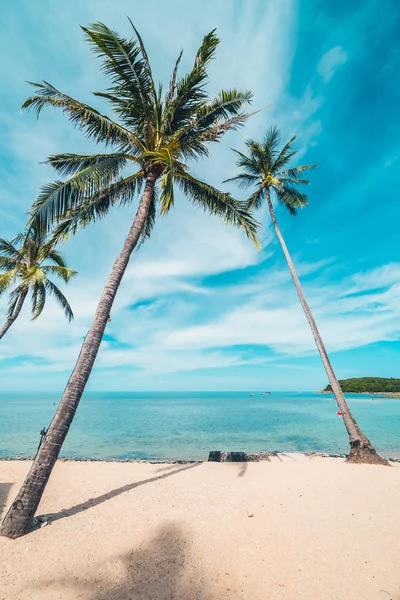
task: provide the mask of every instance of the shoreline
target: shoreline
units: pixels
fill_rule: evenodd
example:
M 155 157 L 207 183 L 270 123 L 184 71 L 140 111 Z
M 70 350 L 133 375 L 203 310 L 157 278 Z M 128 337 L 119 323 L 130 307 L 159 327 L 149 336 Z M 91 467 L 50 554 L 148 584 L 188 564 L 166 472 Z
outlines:
M 68 463 L 130 463 L 137 464 L 166 465 L 185 465 L 206 464 L 210 462 L 219 462 L 217 461 L 209 461 L 209 459 L 200 460 L 184 459 L 162 459 L 116 458 L 78 457 L 66 457 L 58 457 L 57 462 Z M 335 458 L 346 459 L 347 453 L 329 453 L 309 451 L 293 451 L 287 452 L 283 451 L 277 452 L 266 452 L 267 458 L 251 461 L 243 461 L 247 463 L 252 462 L 268 462 L 270 458 L 278 458 L 287 456 L 291 457 L 300 455 L 309 458 Z M 17 456 L 0 457 L 0 463 L 5 462 L 20 462 L 33 461 L 35 457 Z M 387 455 L 381 452 L 382 457 L 391 462 L 400 463 L 400 451 L 394 455 Z
M 400 398 L 400 392 L 344 392 L 343 391 L 344 395 L 349 394 L 360 396 L 366 395 L 378 398 Z M 332 391 L 324 390 L 318 390 L 313 393 L 318 394 L 328 394 L 334 396 L 334 394 Z

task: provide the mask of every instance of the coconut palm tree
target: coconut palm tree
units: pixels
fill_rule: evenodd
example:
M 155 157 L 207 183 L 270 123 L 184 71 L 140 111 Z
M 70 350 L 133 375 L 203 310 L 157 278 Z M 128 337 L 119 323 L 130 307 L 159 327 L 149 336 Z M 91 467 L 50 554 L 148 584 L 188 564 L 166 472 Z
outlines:
M 236 182 L 241 188 L 252 187 L 256 189 L 248 200 L 249 207 L 254 210 L 260 208 L 266 200 L 274 229 L 284 254 L 302 306 L 308 321 L 335 397 L 340 410 L 349 436 L 350 452 L 347 459 L 349 462 L 386 463 L 376 452 L 369 440 L 360 428 L 349 408 L 337 378 L 334 372 L 311 310 L 307 302 L 292 260 L 278 224 L 271 196 L 273 192 L 276 200 L 293 215 L 301 208 L 308 204 L 307 195 L 299 190 L 298 186 L 309 185 L 309 180 L 304 178 L 304 173 L 316 167 L 316 165 L 289 167 L 288 164 L 297 152 L 293 147 L 293 142 L 297 138 L 293 137 L 281 147 L 281 136 L 278 127 L 272 127 L 268 132 L 262 143 L 251 140 L 247 141 L 248 155 L 235 151 L 238 157 L 237 166 L 243 170 L 236 176 L 225 181 Z
M 182 52 L 177 59 L 168 88 L 164 95 L 161 84 L 156 87 L 147 54 L 141 38 L 134 27 L 136 39 L 126 40 L 100 22 L 84 29 L 86 38 L 101 59 L 103 71 L 112 81 L 107 91 L 94 94 L 109 102 L 116 118 L 112 120 L 95 109 L 59 91 L 47 82 L 33 83 L 37 93 L 24 103 L 23 108 L 34 108 L 38 114 L 47 105 L 61 109 L 89 138 L 110 148 L 110 152 L 88 155 L 62 154 L 49 157 L 49 161 L 61 174 L 70 177 L 65 181 L 57 181 L 44 187 L 33 206 L 32 221 L 46 231 L 57 223 L 56 238 L 68 236 L 79 228 L 105 216 L 111 208 L 131 202 L 138 193 L 142 192 L 132 225 L 103 291 L 90 329 L 84 341 L 79 358 L 68 382 L 58 408 L 28 475 L 3 522 L 0 533 L 13 539 L 27 532 L 77 408 L 97 355 L 114 300 L 131 255 L 136 246 L 149 236 L 155 221 L 157 202 L 160 214 L 165 214 L 174 206 L 176 187 L 191 202 L 205 211 L 223 217 L 226 222 L 241 227 L 251 239 L 256 240 L 257 223 L 248 212 L 246 203 L 241 203 L 193 175 L 187 163 L 208 155 L 207 143 L 219 141 L 225 133 L 242 125 L 248 116 L 243 110 L 244 105 L 250 102 L 252 94 L 234 89 L 221 91 L 211 99 L 206 91 L 207 69 L 219 42 L 214 30 L 206 35 L 196 55 L 193 66 L 185 76 L 177 77 Z
M 0 296 L 10 290 L 7 319 L 0 331 L 0 339 L 3 337 L 19 316 L 27 296 L 31 291 L 32 307 L 32 320 L 37 319 L 42 312 L 48 295 L 53 296 L 61 307 L 70 322 L 73 317 L 73 312 L 67 300 L 62 292 L 49 277 L 55 276 L 67 283 L 77 272 L 68 268 L 62 256 L 54 247 L 54 241 L 49 239 L 36 227 L 31 227 L 24 235 L 20 235 L 11 241 L 0 238 Z

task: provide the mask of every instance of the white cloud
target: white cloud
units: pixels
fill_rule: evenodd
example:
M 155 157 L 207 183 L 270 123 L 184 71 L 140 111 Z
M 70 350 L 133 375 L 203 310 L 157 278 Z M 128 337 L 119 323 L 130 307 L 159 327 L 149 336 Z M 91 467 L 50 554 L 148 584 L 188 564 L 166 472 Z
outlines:
M 318 72 L 322 77 L 324 82 L 328 82 L 332 78 L 334 74 L 340 66 L 346 63 L 348 59 L 348 54 L 341 46 L 336 46 L 332 48 L 322 56 L 318 64 Z
M 189 274 L 173 279 L 160 273 L 157 279 L 160 290 L 166 281 L 171 287 L 163 292 L 162 299 L 154 299 L 154 289 L 148 288 L 149 297 L 155 300 L 132 311 L 130 305 L 137 296 L 128 279 L 121 290 L 117 307 L 106 332 L 118 340 L 103 342 L 96 369 L 111 373 L 114 368 L 125 368 L 123 380 L 140 382 L 151 387 L 154 375 L 167 375 L 205 369 L 231 368 L 272 362 L 277 366 L 288 366 L 288 357 L 316 354 L 315 344 L 291 282 L 286 272 L 265 267 L 256 280 L 236 286 L 211 289 L 200 286 L 189 298 L 175 293 L 192 279 Z M 400 287 L 397 276 L 400 272 L 400 264 L 384 265 L 380 268 L 348 277 L 333 286 L 320 285 L 324 264 L 298 266 L 303 278 L 310 276 L 312 281 L 306 280 L 305 291 L 329 351 L 345 350 L 380 341 L 399 339 Z M 76 309 L 77 319 L 70 325 L 66 324 L 60 311 L 51 301 L 43 318 L 35 323 L 28 323 L 28 310 L 1 343 L 0 359 L 25 357 L 20 365 L 7 368 L 8 376 L 51 373 L 70 370 L 75 362 L 83 336 L 89 326 L 99 292 L 98 287 L 87 282 L 78 289 L 71 286 L 70 298 Z M 264 351 L 254 354 L 239 347 L 258 344 Z M 144 271 L 137 284 L 140 289 L 146 277 Z M 147 295 L 142 291 L 137 295 L 144 299 Z M 153 272 L 149 278 L 154 282 Z M 173 295 L 168 299 L 168 291 Z
M 259 344 L 280 353 L 294 355 L 314 350 L 315 344 L 300 305 L 294 293 L 283 281 L 279 287 L 270 288 L 270 275 L 266 272 L 264 290 L 259 289 L 259 294 L 231 310 L 210 323 L 179 329 L 163 337 L 163 343 L 167 348 L 196 349 L 218 348 L 244 344 Z M 400 264 L 390 266 L 385 265 L 379 269 L 352 277 L 328 288 L 317 285 L 306 286 L 306 293 L 329 351 L 345 350 L 379 341 L 399 339 L 400 327 L 397 316 L 400 309 L 400 285 L 394 273 L 400 269 Z M 386 288 L 378 292 L 373 291 L 385 281 Z M 363 291 L 362 295 L 348 297 L 350 290 L 352 294 Z
M 230 345 L 255 344 L 286 357 L 284 367 L 288 366 L 287 356 L 316 351 L 287 270 L 258 264 L 270 254 L 271 231 L 265 233 L 266 252 L 260 256 L 242 233 L 192 207 L 178 194 L 174 211 L 166 219 L 159 219 L 151 239 L 133 256 L 116 300 L 107 334 L 117 341 L 103 341 L 96 368 L 111 375 L 118 366 L 126 369 L 113 387 L 120 387 L 127 381 L 152 389 L 155 374 L 166 375 L 200 369 L 231 368 L 230 380 L 234 381 L 236 367 L 277 359 L 254 357 Z M 234 86 L 255 91 L 254 110 L 272 103 L 272 108 L 251 118 L 245 128 L 213 148 L 210 158 L 194 166 L 195 173 L 217 185 L 235 171 L 229 146 L 240 148 L 247 137 L 259 137 L 270 123 L 279 123 L 285 135 L 299 134 L 302 151 L 316 142 L 322 126 L 317 115 L 324 99 L 307 83 L 297 99 L 288 94 L 291 64 L 296 44 L 297 1 L 263 3 L 264 10 L 257 13 L 251 3 L 221 3 L 205 0 L 193 19 L 193 6 L 185 0 L 174 0 L 174 13 L 182 15 L 180 19 L 171 18 L 171 4 L 152 0 L 134 7 L 134 19 L 143 35 L 157 77 L 167 78 L 181 45 L 184 49 L 182 72 L 190 65 L 203 34 L 216 26 L 223 41 L 212 69 L 211 89 Z M 81 274 L 65 289 L 77 318 L 69 325 L 56 305 L 50 300 L 42 317 L 36 323 L 29 322 L 29 306 L 0 344 L 0 361 L 8 360 L 7 367 L 0 367 L 2 386 L 16 387 L 29 385 L 30 377 L 40 373 L 40 387 L 61 386 L 76 360 L 83 337 L 89 327 L 102 289 L 136 208 L 132 206 L 109 216 L 107 220 L 80 233 L 64 247 L 70 263 Z M 82 40 L 78 25 L 98 19 L 129 36 L 130 30 L 124 14 L 132 14 L 131 0 L 120 0 L 117 8 L 107 0 L 77 2 L 51 6 L 41 14 L 47 43 L 58 60 L 44 63 L 42 55 L 35 58 L 36 44 L 18 34 L 18 47 L 7 68 L 11 88 L 23 100 L 30 92 L 22 80 L 46 78 L 64 91 L 99 106 L 89 92 L 104 87 L 95 60 Z M 297 261 L 300 276 L 311 276 L 304 287 L 330 350 L 345 349 L 398 336 L 398 264 L 384 266 L 327 287 L 320 272 L 330 261 L 316 261 L 308 265 Z M 2 235 L 17 234 L 16 218 L 23 224 L 27 208 L 42 183 L 55 177 L 48 167 L 37 165 L 51 151 L 90 152 L 92 148 L 64 117 L 47 110 L 37 124 L 32 116 L 17 111 L 1 115 L 8 128 L 3 140 L 19 162 L 19 170 L 6 175 L 2 188 Z M 337 45 L 321 58 L 318 71 L 326 82 L 347 58 L 346 52 Z M 241 270 L 240 279 L 215 289 L 201 280 L 206 277 Z M 8 366 L 14 358 L 24 361 L 16 367 Z M 148 300 L 152 302 L 132 310 L 132 305 Z M 162 22 L 168 22 L 168 29 L 159 28 Z M 153 11 L 157 19 L 147 19 Z M 11 46 L 4 36 L 5 48 Z M 262 270 L 254 276 L 255 266 Z M 69 31 L 72 37 L 59 34 Z

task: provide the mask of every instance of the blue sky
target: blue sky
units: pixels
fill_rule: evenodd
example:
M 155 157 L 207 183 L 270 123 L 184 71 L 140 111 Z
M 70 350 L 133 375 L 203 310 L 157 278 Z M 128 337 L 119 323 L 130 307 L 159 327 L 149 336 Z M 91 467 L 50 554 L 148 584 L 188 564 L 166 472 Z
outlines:
M 233 86 L 254 91 L 254 108 L 272 107 L 254 116 L 240 132 L 228 135 L 212 152 L 210 158 L 194 166 L 196 173 L 217 185 L 235 172 L 232 148 L 243 149 L 247 137 L 260 138 L 271 124 L 279 124 L 286 138 L 296 133 L 300 162 L 321 165 L 312 175 L 308 206 L 295 219 L 278 208 L 279 221 L 338 376 L 400 376 L 400 255 L 398 242 L 400 150 L 398 135 L 400 95 L 398 34 L 400 27 L 400 8 L 394 0 L 367 0 L 362 3 L 339 0 L 201 1 L 201 5 L 181 0 L 139 3 L 126 0 L 71 0 L 67 2 L 17 0 L 0 8 L 1 81 L 0 112 L 0 235 L 10 239 L 23 228 L 27 211 L 42 184 L 57 178 L 49 167 L 40 163 L 52 152 L 91 152 L 94 147 L 62 115 L 47 109 L 38 122 L 30 113 L 20 113 L 20 105 L 31 92 L 25 81 L 45 79 L 67 93 L 104 110 L 90 92 L 104 89 L 105 82 L 78 26 L 99 20 L 129 37 L 128 14 L 143 36 L 156 78 L 167 82 L 177 53 L 183 48 L 182 73 L 189 67 L 203 35 L 215 26 L 222 41 L 211 69 L 210 92 Z M 280 250 L 264 211 L 263 250 L 259 254 L 241 233 L 197 211 L 178 195 L 174 212 L 158 221 L 152 237 L 133 257 L 119 293 L 89 388 L 93 390 L 313 390 L 328 383 Z M 0 389 L 62 390 L 76 360 L 82 339 L 89 327 L 103 285 L 136 210 L 134 204 L 83 231 L 63 247 L 71 266 L 81 273 L 66 289 L 76 317 L 71 325 L 50 301 L 41 319 L 31 324 L 28 308 L 0 344 Z M 4 319 L 6 302 L 1 300 L 0 313 Z

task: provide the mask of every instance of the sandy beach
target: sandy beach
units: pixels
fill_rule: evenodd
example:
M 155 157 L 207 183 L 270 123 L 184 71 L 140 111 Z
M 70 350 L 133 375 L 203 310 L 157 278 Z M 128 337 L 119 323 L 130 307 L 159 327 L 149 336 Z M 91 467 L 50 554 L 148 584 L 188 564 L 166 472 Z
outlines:
M 272 457 L 269 463 L 208 463 L 181 465 L 135 463 L 61 462 L 57 464 L 39 509 L 38 515 L 48 515 L 49 525 L 15 541 L 0 538 L 0 600 L 71 599 L 100 600 L 202 600 L 227 598 L 245 600 L 296 600 L 300 598 L 324 600 L 400 600 L 400 465 L 386 467 L 346 464 L 343 460 L 291 454 Z M 1 461 L 0 466 L 0 498 L 3 509 L 12 499 L 30 466 L 28 461 Z

